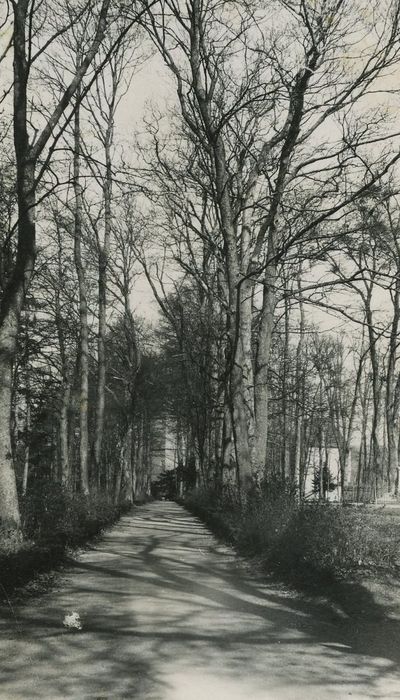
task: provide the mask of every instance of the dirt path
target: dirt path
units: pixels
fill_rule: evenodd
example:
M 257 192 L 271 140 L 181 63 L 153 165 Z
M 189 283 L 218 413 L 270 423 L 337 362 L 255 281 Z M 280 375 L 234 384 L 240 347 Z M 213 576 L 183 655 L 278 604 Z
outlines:
M 263 584 L 258 576 L 250 573 L 228 548 L 219 544 L 201 523 L 176 504 L 154 502 L 127 516 L 92 549 L 86 552 L 66 572 L 58 588 L 16 610 L 16 619 L 2 619 L 0 631 L 0 696 L 2 700 L 75 698 L 165 700 L 316 700 L 349 698 L 400 698 L 400 649 L 399 622 L 389 621 L 360 626 L 352 620 L 324 616 L 311 604 L 277 586 Z M 68 611 L 77 611 L 83 616 L 83 632 L 68 632 L 61 623 Z

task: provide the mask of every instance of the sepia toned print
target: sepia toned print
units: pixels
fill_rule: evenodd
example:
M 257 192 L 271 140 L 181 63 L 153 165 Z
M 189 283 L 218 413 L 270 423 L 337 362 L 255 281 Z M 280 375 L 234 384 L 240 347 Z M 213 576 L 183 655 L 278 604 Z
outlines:
M 400 1 L 390 0 L 2 0 L 0 18 L 0 699 L 287 700 L 387 699 L 400 697 L 400 553 Z

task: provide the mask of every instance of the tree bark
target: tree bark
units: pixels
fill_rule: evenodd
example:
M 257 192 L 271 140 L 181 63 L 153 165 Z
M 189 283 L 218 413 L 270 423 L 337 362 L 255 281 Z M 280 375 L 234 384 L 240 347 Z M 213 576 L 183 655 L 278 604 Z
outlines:
M 83 192 L 80 175 L 81 143 L 79 97 L 78 93 L 78 102 L 74 119 L 74 155 L 73 159 L 75 204 L 74 215 L 74 257 L 78 281 L 79 303 L 79 328 L 80 332 L 79 341 L 79 413 L 80 439 L 79 452 L 80 462 L 80 488 L 84 495 L 89 495 L 89 448 L 88 423 L 89 360 L 88 321 L 86 278 L 82 254 L 82 236 Z
M 15 356 L 20 317 L 26 293 L 33 271 L 36 256 L 34 211 L 35 203 L 35 162 L 30 158 L 27 125 L 27 98 L 26 83 L 28 69 L 26 55 L 26 21 L 29 2 L 25 0 L 14 6 L 14 143 L 16 158 L 18 218 L 18 237 L 16 263 L 12 274 L 3 296 L 0 308 L 0 519 L 17 528 L 20 524 L 20 517 L 15 474 L 12 462 L 11 429 L 11 397 L 13 360 Z
M 301 285 L 301 273 L 299 273 L 298 280 L 299 302 L 300 319 L 299 332 L 299 338 L 296 351 L 296 391 L 295 436 L 295 445 L 293 465 L 293 482 L 298 492 L 299 499 L 301 499 L 301 467 L 302 445 L 303 421 L 303 410 L 302 403 L 304 399 L 304 380 L 303 359 L 305 332 L 305 316 Z
M 105 342 L 107 327 L 107 277 L 112 221 L 112 211 L 111 207 L 112 193 L 112 174 L 111 147 L 113 135 L 112 115 L 105 135 L 105 160 L 106 172 L 103 190 L 104 202 L 104 237 L 103 246 L 99 245 L 98 280 L 99 323 L 98 328 L 98 363 L 96 416 L 94 450 L 94 464 L 98 484 L 100 479 L 102 443 L 103 439 L 105 406 L 106 368 Z
M 132 425 L 130 425 L 125 436 L 125 447 L 124 451 L 123 472 L 125 488 L 125 499 L 130 505 L 133 501 L 133 489 L 132 466 L 133 435 L 133 430 Z
M 267 444 L 269 413 L 268 398 L 269 394 L 268 381 L 268 373 L 274 323 L 274 316 L 276 301 L 277 267 L 273 261 L 267 265 L 265 276 L 263 292 L 263 302 L 257 344 L 255 366 L 255 414 L 256 420 L 255 443 L 255 468 L 263 474 L 267 464 Z M 267 254 L 269 259 L 273 260 L 275 248 L 274 237 L 271 233 Z
M 283 440 L 281 458 L 281 471 L 283 480 L 290 478 L 290 445 L 289 422 L 289 403 L 288 398 L 289 386 L 288 381 L 289 369 L 289 365 L 290 321 L 290 310 L 288 298 L 286 294 L 284 303 L 285 307 L 284 320 L 285 318 L 283 365 L 282 390 L 283 417 L 282 434 Z
M 62 311 L 61 296 L 61 291 L 64 280 L 62 241 L 60 227 L 56 221 L 56 227 L 58 242 L 58 279 L 55 285 L 55 320 L 57 331 L 61 369 L 61 393 L 59 413 L 59 453 L 60 477 L 62 486 L 67 489 L 72 488 L 72 483 L 70 471 L 69 418 L 71 391 L 71 377 L 70 360 L 67 356 L 65 337 L 64 320 Z
M 400 401 L 399 396 L 400 391 L 399 380 L 396 382 L 395 374 L 398 339 L 398 331 L 400 316 L 400 280 L 396 278 L 396 286 L 393 301 L 393 317 L 392 321 L 389 345 L 389 355 L 386 379 L 386 404 L 385 408 L 388 445 L 388 484 L 389 490 L 393 479 L 395 495 L 398 495 L 397 477 L 399 466 L 398 456 L 399 448 L 399 423 L 398 414 Z
M 24 432 L 24 464 L 22 484 L 22 495 L 26 497 L 29 475 L 30 451 L 31 418 L 31 391 L 30 378 L 29 355 L 29 339 L 28 330 L 29 326 L 27 322 L 25 345 L 26 376 L 25 383 L 25 404 L 26 410 Z
M 371 304 L 372 291 L 369 287 L 366 297 L 366 306 L 365 308 L 369 339 L 369 350 L 372 373 L 372 390 L 373 406 L 371 430 L 370 474 L 372 470 L 374 478 L 375 492 L 375 498 L 379 497 L 378 496 L 379 477 L 381 476 L 381 458 L 382 458 L 378 432 L 379 432 L 381 401 L 381 385 L 379 361 L 376 345 L 377 340 L 373 324 L 373 314 Z

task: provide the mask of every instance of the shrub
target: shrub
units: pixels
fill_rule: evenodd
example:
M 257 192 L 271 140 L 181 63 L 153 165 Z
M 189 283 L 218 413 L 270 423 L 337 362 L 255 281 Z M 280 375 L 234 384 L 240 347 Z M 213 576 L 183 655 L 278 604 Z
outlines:
M 9 532 L 3 527 L 0 531 L 0 589 L 10 592 L 16 587 L 24 584 L 37 573 L 53 568 L 62 562 L 66 549 L 81 545 L 99 533 L 106 527 L 117 520 L 125 508 L 113 505 L 105 495 L 97 494 L 87 497 L 80 494 L 71 494 L 60 486 L 49 481 L 37 482 L 21 503 L 23 539 L 14 531 Z
M 75 546 L 100 531 L 107 525 L 117 520 L 123 510 L 122 506 L 115 506 L 104 494 L 94 494 L 89 497 L 79 494 L 73 494 L 67 491 L 57 484 L 45 481 L 41 483 L 37 483 L 24 500 L 21 507 L 23 528 L 26 537 L 36 542 L 57 543 L 63 546 Z
M 236 541 L 236 527 L 241 514 L 240 504 L 235 493 L 226 490 L 221 494 L 217 494 L 213 489 L 195 489 L 188 493 L 184 500 L 185 505 L 196 515 L 212 528 L 212 530 L 226 539 L 231 542 Z
M 391 570 L 396 566 L 400 542 L 400 529 L 396 518 L 390 518 L 387 513 L 366 508 L 355 508 L 326 503 L 318 503 L 299 505 L 295 501 L 293 492 L 283 484 L 269 482 L 252 489 L 243 502 L 208 491 L 196 491 L 189 494 L 186 500 L 187 506 L 204 520 L 217 532 L 234 544 L 241 553 L 260 557 L 271 566 L 301 576 L 314 576 L 319 573 L 325 576 L 344 577 L 361 571 L 365 572 L 381 569 Z

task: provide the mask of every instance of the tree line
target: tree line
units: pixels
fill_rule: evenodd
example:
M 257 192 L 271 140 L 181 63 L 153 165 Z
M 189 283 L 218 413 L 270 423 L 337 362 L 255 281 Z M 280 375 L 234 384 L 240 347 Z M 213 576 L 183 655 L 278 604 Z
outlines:
M 310 450 L 337 447 L 343 487 L 352 449 L 357 439 L 356 498 L 399 489 L 399 421 L 400 376 L 398 366 L 399 278 L 397 163 L 400 157 L 392 82 L 399 65 L 399 2 L 348 3 L 343 0 L 279 0 L 261 3 L 190 0 L 184 5 L 174 0 L 143 2 L 16 0 L 5 10 L 1 61 L 6 77 L 2 98 L 0 205 L 1 209 L 0 396 L 0 518 L 19 527 L 21 498 L 35 479 L 47 478 L 84 495 L 103 490 L 116 500 L 148 490 L 151 477 L 151 447 L 166 415 L 174 427 L 175 459 L 184 483 L 196 482 L 243 492 L 268 474 L 280 476 L 302 498 Z M 163 65 L 163 78 L 170 87 L 165 104 L 154 104 L 128 154 L 115 125 L 140 65 Z M 136 276 L 144 275 L 158 304 L 162 320 L 155 331 L 133 314 Z
M 345 2 L 239 4 L 191 2 L 184 13 L 179 3 L 171 1 L 150 10 L 142 23 L 175 82 L 177 98 L 165 129 L 165 117 L 154 115 L 149 130 L 152 147 L 147 143 L 141 150 L 150 213 L 142 215 L 146 235 L 137 253 L 176 343 L 187 401 L 177 424 L 189 454 L 195 450 L 200 480 L 217 486 L 229 482 L 240 489 L 273 473 L 291 484 L 301 498 L 303 494 L 311 449 L 338 449 L 342 488 L 355 440 L 360 447 L 353 457 L 353 500 L 399 490 L 398 363 L 398 211 L 397 188 L 398 135 L 389 92 L 399 59 L 398 32 L 399 8 L 397 4 L 349 7 Z M 329 331 L 323 309 L 349 323 L 350 331 Z

